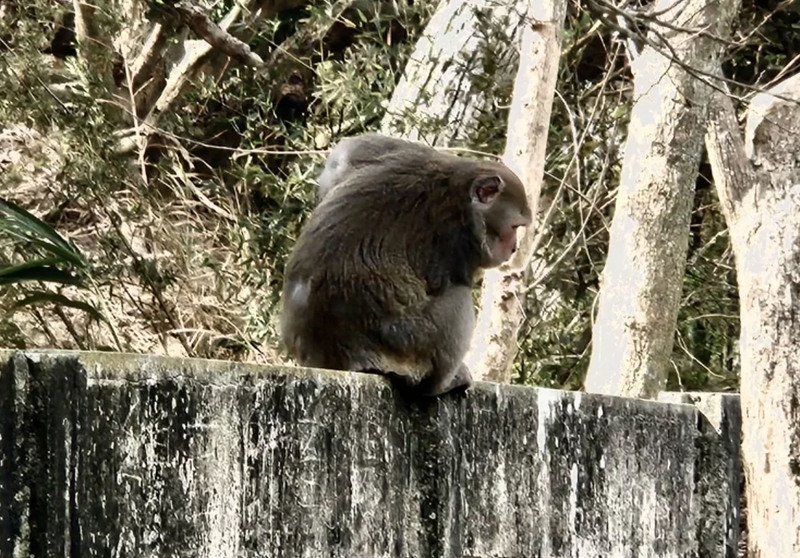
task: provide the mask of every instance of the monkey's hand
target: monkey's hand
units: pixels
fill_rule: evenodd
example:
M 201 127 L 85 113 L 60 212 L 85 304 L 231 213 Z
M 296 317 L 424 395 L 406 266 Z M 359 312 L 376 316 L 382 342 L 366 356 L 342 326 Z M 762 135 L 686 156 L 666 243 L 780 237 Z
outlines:
M 435 397 L 447 393 L 464 394 L 473 382 L 471 374 L 467 366 L 460 362 L 450 373 L 440 376 L 433 374 L 429 376 L 417 386 L 416 391 L 421 395 L 429 397 Z

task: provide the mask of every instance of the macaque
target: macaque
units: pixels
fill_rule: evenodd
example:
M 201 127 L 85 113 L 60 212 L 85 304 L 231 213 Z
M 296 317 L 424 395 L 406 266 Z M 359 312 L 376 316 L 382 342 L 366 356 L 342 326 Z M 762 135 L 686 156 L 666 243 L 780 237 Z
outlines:
M 332 149 L 327 158 L 323 170 L 317 179 L 318 184 L 317 193 L 317 204 L 321 201 L 334 186 L 341 182 L 346 175 L 357 169 L 372 165 L 380 165 L 383 160 L 384 155 L 396 150 L 419 150 L 419 155 L 422 159 L 430 153 L 431 148 L 421 144 L 368 132 L 356 137 L 344 138 Z
M 303 366 L 381 373 L 401 381 L 403 386 L 420 396 L 436 396 L 455 390 L 464 390 L 472 384 L 471 374 L 462 361 L 470 342 L 475 321 L 471 290 L 477 270 L 498 266 L 509 259 L 516 249 L 517 228 L 531 225 L 531 211 L 520 179 L 501 163 L 468 159 L 442 153 L 424 145 L 369 133 L 341 141 L 332 151 L 319 178 L 318 205 L 304 227 L 287 264 L 282 298 L 281 335 L 292 357 Z

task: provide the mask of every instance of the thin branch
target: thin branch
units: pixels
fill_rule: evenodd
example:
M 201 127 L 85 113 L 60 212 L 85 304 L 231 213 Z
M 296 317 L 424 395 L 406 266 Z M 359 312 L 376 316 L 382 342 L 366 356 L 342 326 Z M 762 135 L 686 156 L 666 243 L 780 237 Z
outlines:
M 649 21 L 651 19 L 641 14 L 632 14 L 601 0 L 586 0 L 590 12 L 609 28 L 614 30 L 624 37 L 635 37 L 680 66 L 685 71 L 719 93 L 732 94 L 717 83 L 722 82 L 750 91 L 752 93 L 769 93 L 767 86 L 760 86 L 743 83 L 716 73 L 695 68 L 683 61 L 677 54 L 661 32 L 649 25 L 649 32 L 662 43 L 660 44 L 644 33 L 619 25 L 608 18 L 605 12 L 606 9 L 616 15 L 634 23 L 641 19 Z M 731 41 L 723 41 L 718 37 L 702 29 L 686 29 L 679 26 L 664 25 L 664 27 L 677 31 L 703 36 L 730 46 Z M 788 102 L 797 103 L 794 99 L 772 94 L 778 98 Z
M 186 0 L 179 0 L 171 6 L 178 14 L 182 22 L 199 37 L 221 52 L 242 63 L 259 69 L 264 63 L 260 56 L 253 52 L 247 44 L 233 36 L 225 29 L 210 19 L 203 9 Z
M 204 40 L 190 40 L 184 41 L 184 49 L 185 53 L 180 61 L 173 67 L 168 76 L 166 85 L 146 117 L 140 121 L 145 139 L 157 130 L 156 125 L 161 113 L 166 112 L 182 93 L 189 82 L 191 77 L 200 67 L 204 59 L 212 51 L 212 44 Z M 214 24 L 226 34 L 229 27 L 238 20 L 246 6 L 237 2 L 218 25 Z M 130 153 L 136 149 L 143 137 L 134 135 L 120 138 L 116 149 L 116 153 L 123 154 Z M 133 118 L 139 118 L 134 113 Z

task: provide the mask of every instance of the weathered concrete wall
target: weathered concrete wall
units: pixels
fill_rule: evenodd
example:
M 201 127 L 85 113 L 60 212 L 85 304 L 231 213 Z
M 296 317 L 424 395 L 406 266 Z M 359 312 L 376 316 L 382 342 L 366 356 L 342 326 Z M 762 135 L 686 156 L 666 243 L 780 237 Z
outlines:
M 728 514 L 726 487 L 703 485 L 701 476 L 723 442 L 697 426 L 703 423 L 695 407 L 481 383 L 464 396 L 413 404 L 400 398 L 381 377 L 357 374 L 248 366 L 231 363 L 92 353 L 0 353 L 0 556 L 141 557 L 421 558 L 716 557 L 725 555 L 725 527 L 704 518 Z
M 695 493 L 701 500 L 701 509 L 709 510 L 697 519 L 698 538 L 701 548 L 715 549 L 720 558 L 737 558 L 740 526 L 739 506 L 742 492 L 742 465 L 740 449 L 741 439 L 741 409 L 738 395 L 728 394 L 663 392 L 658 396 L 662 402 L 693 404 L 700 412 L 697 443 L 698 449 L 697 472 Z

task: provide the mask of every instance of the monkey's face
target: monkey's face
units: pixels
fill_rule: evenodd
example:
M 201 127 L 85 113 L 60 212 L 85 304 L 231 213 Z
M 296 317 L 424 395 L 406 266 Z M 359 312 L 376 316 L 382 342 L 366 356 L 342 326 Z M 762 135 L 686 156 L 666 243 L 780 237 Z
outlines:
M 529 226 L 531 222 L 531 214 L 523 186 L 517 177 L 509 170 L 503 167 L 493 174 L 479 177 L 473 182 L 472 189 L 473 206 L 478 222 L 478 233 L 482 248 L 481 267 L 486 268 L 496 267 L 509 260 L 517 248 L 517 228 Z
M 487 241 L 491 260 L 486 267 L 492 267 L 500 265 L 510 259 L 517 247 L 516 226 L 496 234 L 487 230 Z

